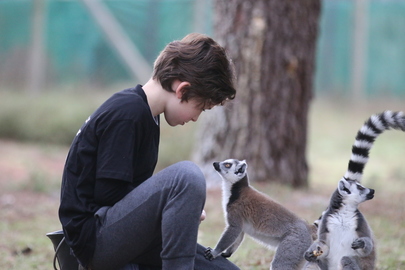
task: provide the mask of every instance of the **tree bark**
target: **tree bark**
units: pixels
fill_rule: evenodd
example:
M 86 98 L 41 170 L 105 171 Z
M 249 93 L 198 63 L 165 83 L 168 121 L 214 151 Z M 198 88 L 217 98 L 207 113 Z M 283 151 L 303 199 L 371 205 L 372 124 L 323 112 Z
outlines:
M 213 171 L 212 162 L 229 158 L 246 159 L 251 181 L 271 181 L 284 183 L 296 187 L 304 187 L 308 185 L 308 168 L 306 159 L 307 119 L 312 92 L 316 42 L 320 9 L 320 0 L 233 0 L 229 1 L 217 0 L 215 4 L 216 22 L 215 21 L 216 38 L 227 50 L 234 62 L 237 76 L 237 94 L 235 100 L 204 115 L 199 131 L 199 137 L 193 157 L 201 166 L 208 179 Z

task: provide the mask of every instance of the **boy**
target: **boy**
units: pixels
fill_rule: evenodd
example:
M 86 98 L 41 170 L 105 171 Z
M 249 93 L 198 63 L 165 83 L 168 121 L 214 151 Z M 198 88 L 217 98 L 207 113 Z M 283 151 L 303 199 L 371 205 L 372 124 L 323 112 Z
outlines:
M 232 66 L 223 48 L 210 38 L 200 34 L 190 34 L 181 40 L 169 43 L 156 59 L 152 77 L 144 86 L 138 85 L 115 94 L 103 104 L 86 120 L 73 141 L 66 162 L 63 175 L 59 216 L 67 242 L 80 264 L 79 269 L 171 269 L 175 270 L 208 269 L 239 269 L 224 258 L 210 262 L 203 257 L 204 248 L 196 243 L 199 221 L 204 218 L 203 209 L 205 201 L 205 180 L 199 168 L 193 163 L 185 161 L 173 165 L 153 175 L 158 156 L 159 134 L 159 115 L 163 113 L 170 126 L 183 125 L 189 121 L 196 121 L 202 112 L 234 98 L 236 92 L 233 86 L 234 76 Z

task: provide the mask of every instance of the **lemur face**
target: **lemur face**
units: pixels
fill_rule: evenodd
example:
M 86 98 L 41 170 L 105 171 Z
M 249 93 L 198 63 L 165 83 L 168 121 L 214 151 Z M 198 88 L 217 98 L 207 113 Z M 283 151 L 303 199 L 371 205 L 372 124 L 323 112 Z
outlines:
M 363 186 L 356 181 L 352 180 L 347 180 L 343 178 L 339 181 L 338 188 L 339 193 L 340 193 L 345 201 L 350 202 L 357 204 L 361 203 L 367 200 L 371 200 L 374 196 L 374 190 L 372 189 L 367 188 Z
M 227 159 L 227 160 L 220 162 L 214 162 L 213 165 L 216 171 L 221 175 L 223 179 L 232 183 L 234 183 L 245 177 L 245 176 L 247 172 L 247 164 L 245 160 L 241 161 L 240 161 L 236 159 Z

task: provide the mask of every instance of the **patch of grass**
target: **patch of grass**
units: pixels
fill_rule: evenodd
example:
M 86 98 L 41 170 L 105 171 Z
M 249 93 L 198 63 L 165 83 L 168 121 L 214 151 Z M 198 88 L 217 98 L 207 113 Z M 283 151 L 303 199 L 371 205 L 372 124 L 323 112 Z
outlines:
M 57 199 L 48 197 L 44 195 L 35 195 L 25 192 L 14 193 L 15 201 L 7 205 L 1 205 L 0 218 L 0 235 L 2 238 L 2 244 L 0 244 L 0 268 L 13 270 L 24 269 L 38 269 L 45 270 L 52 269 L 52 265 L 53 247 L 50 241 L 46 238 L 45 233 L 60 227 L 57 217 Z
M 47 174 L 47 172 L 42 169 L 37 168 L 33 168 L 29 171 L 28 180 L 26 181 L 19 187 L 18 188 L 23 190 L 36 192 L 37 193 L 46 193 L 48 194 L 55 191 L 60 189 L 61 179 L 59 178 L 53 178 Z
M 45 93 L 38 97 L 34 97 L 22 94 L 18 92 L 2 92 L 0 102 L 0 137 L 22 141 L 27 141 L 44 143 L 61 144 L 69 145 L 78 130 L 86 119 L 101 103 L 105 95 L 98 93 L 89 93 L 79 94 L 62 92 L 55 92 Z
M 68 148 L 54 145 L 5 142 L 0 142 L 2 153 L 0 157 L 0 236 L 0 269 L 52 269 L 53 247 L 50 240 L 46 238 L 45 233 L 60 229 L 57 213 L 60 178 Z M 312 105 L 309 121 L 308 158 L 310 169 L 310 185 L 308 189 L 297 190 L 277 184 L 253 183 L 254 186 L 310 222 L 316 219 L 327 206 L 332 191 L 336 188 L 337 182 L 345 172 L 356 133 L 366 119 L 372 114 L 386 109 L 399 110 L 403 109 L 403 101 L 387 100 L 370 101 L 361 103 L 318 98 Z M 405 171 L 403 166 L 405 143 L 405 133 L 397 131 L 389 131 L 378 138 L 371 152 L 369 164 L 366 166 L 363 184 L 376 189 L 376 198 L 361 205 L 361 210 L 369 222 L 376 237 L 378 256 L 378 270 L 405 269 L 405 261 Z M 195 124 L 173 128 L 166 125 L 162 116 L 161 149 L 159 159 L 158 170 L 180 160 L 189 159 L 194 140 Z M 225 226 L 221 201 L 221 191 L 217 189 L 208 190 L 206 205 L 207 218 L 200 226 L 199 243 L 213 247 L 217 242 Z M 240 247 L 230 259 L 245 270 L 261 270 L 268 269 L 274 253 L 247 237 Z M 78 116 L 77 126 L 71 128 L 74 134 L 89 113 Z M 33 251 L 25 255 L 21 252 L 28 246 Z M 3 111 L 0 105 L 0 119 Z M 95 103 L 97 107 L 102 101 Z

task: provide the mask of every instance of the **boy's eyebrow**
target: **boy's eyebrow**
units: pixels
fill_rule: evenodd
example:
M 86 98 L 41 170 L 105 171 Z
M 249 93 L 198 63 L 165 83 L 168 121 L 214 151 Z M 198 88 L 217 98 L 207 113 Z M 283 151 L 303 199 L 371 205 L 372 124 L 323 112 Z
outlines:
M 203 108 L 203 111 L 210 110 L 214 107 L 216 106 L 214 105 L 212 106 L 208 106 Z
M 224 102 L 222 102 L 219 104 L 215 104 L 211 102 L 208 102 L 204 107 L 205 110 L 210 110 L 216 106 L 221 105 L 223 105 Z

